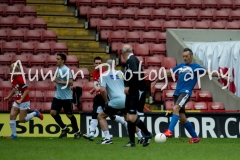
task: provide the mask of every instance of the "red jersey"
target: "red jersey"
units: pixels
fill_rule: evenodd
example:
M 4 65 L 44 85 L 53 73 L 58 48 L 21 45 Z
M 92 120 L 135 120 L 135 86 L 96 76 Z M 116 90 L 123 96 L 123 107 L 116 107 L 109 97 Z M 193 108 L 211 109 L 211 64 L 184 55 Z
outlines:
M 97 85 L 99 85 L 99 84 L 100 70 L 93 70 L 92 75 L 95 87 Z M 103 67 L 102 69 L 102 73 L 106 71 Z M 99 92 L 96 92 L 96 94 L 100 94 L 100 90 Z
M 24 82 L 23 77 L 20 75 L 15 76 L 17 77 L 13 77 L 11 84 L 12 84 L 12 88 L 14 89 L 16 97 L 15 100 L 17 100 L 21 99 L 22 95 L 27 88 L 27 86 Z M 28 94 L 27 95 L 25 98 L 22 102 L 25 102 L 30 101 L 30 98 Z

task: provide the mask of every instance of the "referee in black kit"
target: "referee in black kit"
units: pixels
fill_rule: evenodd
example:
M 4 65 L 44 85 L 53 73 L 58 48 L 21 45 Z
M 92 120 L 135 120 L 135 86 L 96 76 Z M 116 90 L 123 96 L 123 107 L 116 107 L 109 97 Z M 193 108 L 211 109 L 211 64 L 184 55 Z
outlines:
M 148 146 L 150 143 L 152 137 L 152 133 L 150 133 L 147 129 L 145 125 L 140 119 L 138 114 L 139 112 L 143 112 L 143 108 L 145 104 L 146 94 L 146 83 L 143 77 L 144 77 L 144 73 L 141 73 L 140 77 L 138 71 L 140 66 L 141 68 L 141 72 L 143 72 L 142 68 L 139 61 L 134 55 L 132 52 L 132 48 L 128 45 L 124 45 L 122 49 L 122 53 L 123 57 L 126 61 L 126 64 L 124 72 L 125 72 L 125 78 L 124 83 L 125 87 L 124 92 L 126 95 L 126 99 L 125 106 L 127 114 L 128 129 L 130 141 L 124 146 L 129 147 L 134 147 L 135 145 L 135 132 L 136 126 L 142 130 L 145 135 L 145 138 L 143 143 L 143 147 Z

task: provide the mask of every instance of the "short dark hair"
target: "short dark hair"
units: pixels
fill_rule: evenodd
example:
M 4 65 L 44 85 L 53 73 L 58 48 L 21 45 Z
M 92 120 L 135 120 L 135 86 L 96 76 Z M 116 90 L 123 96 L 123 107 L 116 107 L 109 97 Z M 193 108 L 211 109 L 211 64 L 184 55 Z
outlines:
M 189 48 L 184 48 L 183 52 L 185 52 L 189 51 L 190 54 L 193 55 L 193 53 L 191 49 Z
M 101 60 L 102 62 L 102 58 L 98 56 L 94 58 L 94 63 L 95 61 L 96 60 Z
M 62 53 L 58 53 L 57 56 L 60 56 L 63 61 L 64 59 L 64 63 L 65 63 L 67 59 L 66 55 Z

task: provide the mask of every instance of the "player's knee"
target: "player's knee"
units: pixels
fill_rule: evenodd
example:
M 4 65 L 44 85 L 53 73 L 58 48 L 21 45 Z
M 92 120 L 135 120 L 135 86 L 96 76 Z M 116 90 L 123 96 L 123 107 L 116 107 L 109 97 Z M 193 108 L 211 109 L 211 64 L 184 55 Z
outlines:
M 58 113 L 56 111 L 52 110 L 51 109 L 50 114 L 52 116 L 54 116 Z
M 16 115 L 10 115 L 10 120 L 15 120 L 16 119 Z
M 173 112 L 174 114 L 179 113 L 180 107 L 179 105 L 175 105 L 173 108 Z
M 67 117 L 70 118 L 74 115 L 72 114 L 66 114 Z
M 109 116 L 111 120 L 115 120 L 116 116 L 115 115 L 111 115 Z

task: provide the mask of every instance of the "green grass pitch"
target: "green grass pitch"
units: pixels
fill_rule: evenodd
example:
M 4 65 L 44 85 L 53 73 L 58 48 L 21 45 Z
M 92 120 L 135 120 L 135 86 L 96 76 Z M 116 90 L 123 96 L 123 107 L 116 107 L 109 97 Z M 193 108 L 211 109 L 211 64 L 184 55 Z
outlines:
M 7 140 L 6 137 L 0 137 L 0 160 L 96 160 L 104 159 L 108 160 L 160 160 L 158 159 L 167 160 L 239 160 L 240 156 L 238 151 L 240 146 L 240 139 L 229 139 L 225 138 L 219 139 L 201 139 L 201 142 L 197 144 L 188 144 L 188 138 L 170 138 L 164 143 L 156 143 L 153 138 L 149 147 L 143 147 L 139 144 L 133 148 L 128 148 L 122 147 L 128 140 L 128 138 L 113 138 L 113 144 L 109 145 L 100 145 L 96 143 L 102 140 L 99 138 L 95 138 L 94 141 L 89 141 L 83 138 L 76 140 L 69 138 L 25 138 L 21 137 L 16 140 Z

